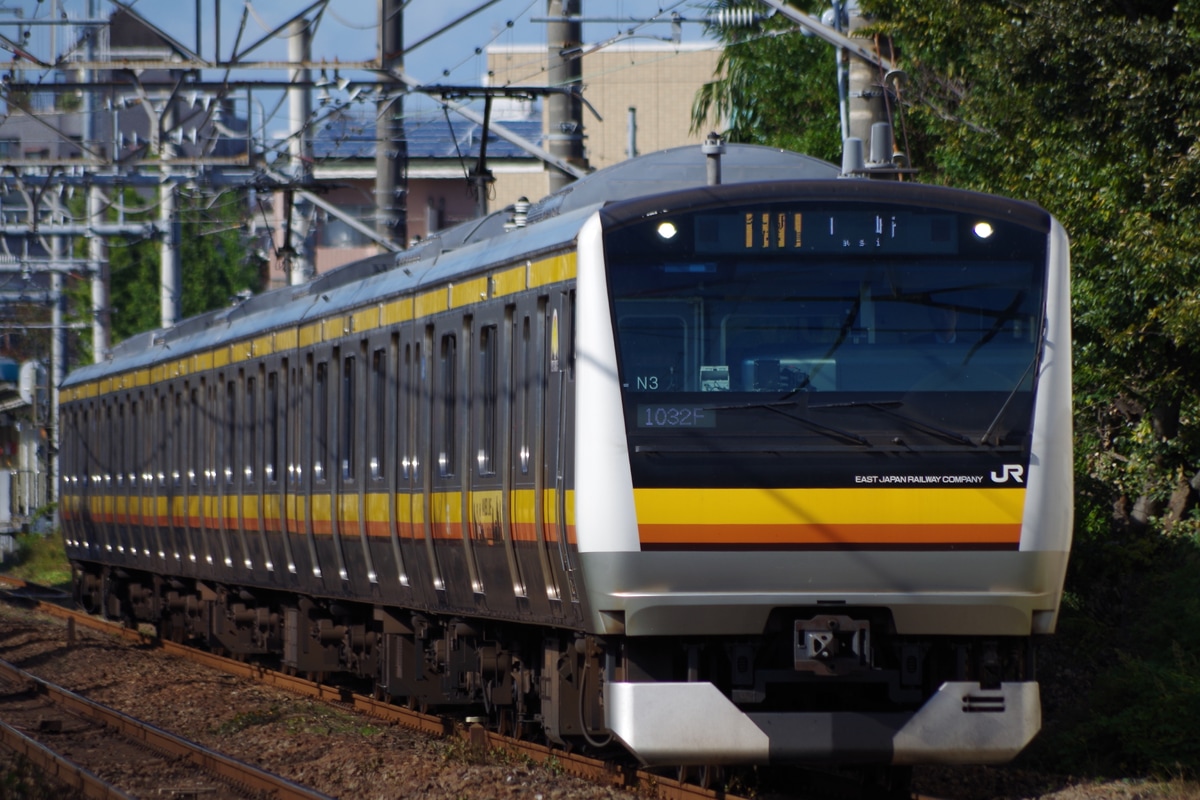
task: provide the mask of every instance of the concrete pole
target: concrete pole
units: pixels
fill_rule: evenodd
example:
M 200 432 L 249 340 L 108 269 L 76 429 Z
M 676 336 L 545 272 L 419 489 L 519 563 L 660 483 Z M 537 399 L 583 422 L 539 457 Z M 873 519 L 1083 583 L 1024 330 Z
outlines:
M 49 381 L 50 417 L 48 421 L 50 450 L 48 484 L 48 501 L 56 504 L 58 497 L 58 482 L 60 466 L 59 451 L 60 444 L 59 403 L 58 390 L 66 375 L 67 329 L 65 325 L 65 296 L 63 290 L 63 271 L 56 269 L 51 272 L 50 281 L 52 316 L 51 324 L 52 330 L 51 360 Z M 51 237 L 51 255 L 54 262 L 62 258 L 62 242 L 60 237 Z M 59 511 L 56 505 L 52 524 L 57 529 L 59 525 Z
M 291 174 L 292 180 L 302 186 L 311 182 L 312 142 L 309 124 L 311 116 L 311 69 L 289 69 L 289 79 L 294 86 L 288 91 Z M 312 211 L 311 205 L 301 196 L 296 198 L 290 215 L 283 222 L 291 228 L 291 251 L 285 254 L 289 283 L 294 286 L 307 283 L 315 273 L 312 248 L 309 235 L 309 221 Z M 311 28 L 308 20 L 302 18 L 293 21 L 288 28 L 288 58 L 291 63 L 308 63 L 311 59 Z
M 580 88 L 582 84 L 582 60 L 578 57 L 582 41 L 582 25 L 577 20 L 581 12 L 581 0 L 547 0 L 547 17 L 554 21 L 547 23 L 548 85 L 555 88 Z M 581 99 L 577 95 L 551 94 L 546 99 L 547 139 L 547 151 L 575 166 L 586 168 Z M 553 193 L 573 181 L 572 177 L 548 165 L 549 191 Z M 577 19 L 570 22 L 567 17 Z
M 887 152 L 889 159 L 893 149 L 889 133 L 885 134 L 889 141 L 872 143 L 873 126 L 877 123 L 888 122 L 887 109 L 884 92 L 878 67 L 852 54 L 848 54 L 848 135 L 861 141 L 866 152 Z M 849 2 L 846 8 L 848 16 L 848 33 L 852 37 L 871 23 L 865 16 L 856 2 Z
M 103 237 L 91 233 L 88 237 L 88 257 L 91 276 L 92 346 L 94 363 L 102 363 L 107 359 L 111 341 L 111 317 L 109 305 L 109 277 Z M 85 146 L 92 147 L 96 140 L 97 129 L 93 93 L 86 90 L 83 94 L 83 138 Z M 98 185 L 89 185 L 87 189 L 86 210 L 88 225 L 102 224 L 103 202 Z M 96 29 L 89 29 L 85 46 L 85 59 L 90 63 L 96 63 L 95 39 Z M 98 0 L 89 0 L 87 6 L 88 19 L 95 19 L 98 12 Z M 82 78 L 85 84 L 92 82 L 93 76 L 91 71 L 87 71 Z M 117 132 L 115 123 L 113 129 L 114 142 L 112 152 L 116 154 L 115 137 Z
M 161 289 L 160 298 L 162 328 L 171 328 L 179 321 L 181 313 L 181 268 L 178 255 L 179 235 L 177 216 L 177 187 L 172 175 L 171 163 L 176 154 L 170 133 L 174 120 L 174 109 L 169 105 L 163 109 L 158 135 L 161 158 L 160 204 L 159 209 Z
M 385 97 L 377 104 L 375 165 L 376 169 L 375 200 L 376 210 L 376 233 L 404 247 L 407 243 L 406 182 L 407 148 L 404 126 L 404 110 L 403 95 L 398 93 L 392 97 Z M 403 0 L 379 0 L 378 58 L 384 69 L 403 69 Z

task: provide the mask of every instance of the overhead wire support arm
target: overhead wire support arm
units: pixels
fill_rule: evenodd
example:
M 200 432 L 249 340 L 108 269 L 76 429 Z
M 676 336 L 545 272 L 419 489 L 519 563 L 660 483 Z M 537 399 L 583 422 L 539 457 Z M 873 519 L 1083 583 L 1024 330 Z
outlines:
M 554 167 L 576 179 L 585 177 L 587 172 L 554 155 L 525 138 L 498 124 L 492 124 L 491 129 L 495 134 Z M 428 93 L 439 91 L 438 87 L 424 83 L 408 74 L 402 69 L 392 68 L 385 71 L 391 77 L 407 86 L 412 90 L 421 93 Z M 442 102 L 445 107 L 478 124 L 483 125 L 485 120 L 482 115 L 465 105 L 446 98 Z
M 846 49 L 860 58 L 889 72 L 895 68 L 892 62 L 856 40 L 843 34 L 821 22 L 819 18 L 798 10 L 779 0 L 758 0 L 765 4 L 833 46 Z

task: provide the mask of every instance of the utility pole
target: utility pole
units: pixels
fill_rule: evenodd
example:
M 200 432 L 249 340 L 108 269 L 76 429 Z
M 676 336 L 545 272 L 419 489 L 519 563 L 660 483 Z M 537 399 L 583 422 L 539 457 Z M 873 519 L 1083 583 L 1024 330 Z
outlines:
M 379 236 L 392 240 L 402 247 L 407 246 L 406 183 L 407 145 L 404 128 L 403 93 L 384 92 L 377 105 L 375 161 L 376 171 L 375 197 L 376 211 L 376 231 Z M 403 0 L 378 0 L 379 16 L 378 57 L 382 71 L 403 70 L 404 51 L 403 36 Z
M 311 70 L 306 65 L 288 71 L 293 87 L 288 92 L 291 179 L 302 188 L 311 182 L 312 166 L 312 143 L 309 123 L 311 116 Z M 310 236 L 309 220 L 312 207 L 301 195 L 297 201 L 291 190 L 287 189 L 291 202 L 286 203 L 284 256 L 290 285 L 301 285 L 311 280 L 315 273 Z M 311 22 L 301 16 L 293 20 L 288 27 L 288 55 L 291 62 L 297 64 L 308 64 L 311 58 Z
M 102 364 L 108 356 L 111 339 L 111 315 L 109 305 L 109 268 L 105 255 L 103 237 L 91 234 L 87 239 L 89 267 L 91 278 L 91 297 L 93 361 Z M 83 92 L 82 103 L 83 122 L 82 137 L 85 148 L 95 148 L 97 130 L 93 92 Z M 86 185 L 86 218 L 90 226 L 102 223 L 103 201 L 99 186 L 90 181 Z M 91 28 L 86 32 L 85 57 L 90 64 L 96 61 L 96 28 Z M 88 0 L 87 9 L 88 19 L 95 19 L 98 11 L 98 0 Z M 86 70 L 83 75 L 83 82 L 88 85 L 94 80 L 93 70 Z
M 172 328 L 178 321 L 181 314 L 181 269 L 178 256 L 179 250 L 179 240 L 177 223 L 176 194 L 177 187 L 173 181 L 171 161 L 176 155 L 169 133 L 174 116 L 172 105 L 173 98 L 169 98 L 163 110 L 159 138 L 159 143 L 162 162 L 160 192 L 160 211 L 161 261 L 161 328 Z
M 885 163 L 890 166 L 893 149 L 891 126 L 876 127 L 878 123 L 888 123 L 888 117 L 885 90 L 878 66 L 843 50 L 843 56 L 848 62 L 848 136 L 859 140 L 868 153 L 868 161 L 872 165 Z M 871 23 L 865 16 L 856 0 L 851 0 L 846 4 L 849 36 L 854 37 Z
M 581 0 L 547 0 L 548 85 L 555 88 L 582 89 L 582 61 L 579 56 L 582 43 L 582 25 L 579 21 Z M 575 93 L 551 94 L 547 99 L 547 148 L 550 153 L 577 167 L 586 168 L 581 97 Z M 552 194 L 568 184 L 575 178 L 548 165 L 549 189 Z

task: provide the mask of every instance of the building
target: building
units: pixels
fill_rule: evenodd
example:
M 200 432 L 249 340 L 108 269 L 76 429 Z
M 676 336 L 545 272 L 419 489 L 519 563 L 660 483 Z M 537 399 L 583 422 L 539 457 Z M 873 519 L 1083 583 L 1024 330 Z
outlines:
M 715 44 L 636 43 L 613 44 L 583 57 L 583 97 L 596 113 L 584 109 L 585 153 L 591 170 L 613 165 L 631 156 L 702 141 L 705 132 L 692 132 L 692 103 L 701 86 L 713 78 L 721 51 Z M 407 177 L 407 229 L 410 242 L 477 215 L 477 205 L 468 176 L 479 155 L 482 127 L 451 112 L 424 112 L 404 118 L 408 152 Z M 339 114 L 313 133 L 314 179 L 328 187 L 322 197 L 371 227 L 374 219 L 375 143 L 374 113 Z M 549 178 L 541 161 L 493 132 L 489 133 L 487 167 L 495 178 L 487 201 L 489 211 L 507 207 L 520 198 L 535 200 L 549 193 Z M 379 252 L 370 239 L 330 215 L 317 213 L 313 261 L 318 273 Z M 545 46 L 492 46 L 488 48 L 488 86 L 544 86 L 548 56 Z M 542 147 L 550 130 L 540 103 L 495 99 L 491 121 Z M 272 225 L 278 247 L 281 241 L 283 203 L 275 198 Z M 277 286 L 287 281 L 280 260 L 274 260 L 270 282 Z

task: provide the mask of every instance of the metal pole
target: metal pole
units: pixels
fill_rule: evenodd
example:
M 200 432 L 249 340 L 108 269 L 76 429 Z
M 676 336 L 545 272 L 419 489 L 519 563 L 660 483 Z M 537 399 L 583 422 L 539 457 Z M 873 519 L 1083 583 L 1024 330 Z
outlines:
M 172 328 L 180 318 L 181 304 L 180 290 L 181 284 L 181 271 L 178 256 L 178 242 L 176 185 L 172 178 L 171 162 L 176 153 L 169 132 L 173 128 L 174 112 L 170 100 L 163 110 L 158 136 L 162 162 L 161 170 L 159 231 L 162 238 L 160 247 L 161 259 L 161 327 Z
M 311 133 L 309 126 L 311 114 L 311 71 L 306 67 L 289 70 L 289 78 L 295 86 L 288 92 L 291 169 L 292 180 L 302 186 L 310 183 L 312 159 Z M 292 227 L 291 252 L 285 255 L 291 262 L 287 265 L 290 285 L 299 285 L 310 281 L 315 272 L 310 242 L 308 221 L 312 207 L 301 198 L 292 208 L 292 213 L 287 215 L 284 224 Z M 311 53 L 311 28 L 308 19 L 296 18 L 288 27 L 288 59 L 294 63 L 308 63 Z
M 403 93 L 392 96 L 382 98 L 377 105 L 375 162 L 376 170 L 375 198 L 376 204 L 376 234 L 404 247 L 407 243 L 406 185 L 407 145 L 404 127 Z M 403 70 L 403 0 L 379 0 L 378 58 L 383 69 Z
M 878 66 L 850 53 L 848 68 L 848 103 L 849 137 L 861 140 L 868 152 L 878 152 L 879 143 L 875 148 L 870 146 L 874 123 L 888 121 L 883 87 L 878 78 Z M 848 30 L 851 37 L 870 24 L 858 4 L 852 0 L 846 7 L 849 18 Z M 890 157 L 892 149 L 890 140 L 885 148 Z
M 553 87 L 580 88 L 582 83 L 582 62 L 579 57 L 582 40 L 582 26 L 579 21 L 581 0 L 547 0 L 547 15 L 552 21 L 547 24 L 548 84 Z M 579 96 L 570 94 L 552 94 L 547 99 L 547 148 L 550 153 L 574 165 L 586 168 L 583 142 L 582 103 Z M 573 180 L 572 176 L 548 167 L 549 189 L 551 193 L 563 188 Z
M 628 108 L 627 129 L 627 158 L 631 159 L 637 156 L 637 108 L 632 106 Z
M 111 318 L 109 306 L 109 279 L 108 264 L 105 258 L 103 237 L 92 234 L 87 236 L 89 267 L 91 274 L 92 349 L 94 363 L 102 363 L 108 358 L 111 340 Z M 97 133 L 94 102 L 92 92 L 83 92 L 83 140 L 86 147 L 93 148 Z M 100 188 L 91 182 L 86 189 L 86 218 L 89 225 L 102 224 L 103 205 Z M 84 55 L 90 63 L 96 61 L 95 40 L 98 30 L 88 31 Z M 89 18 L 95 18 L 98 8 L 98 0 L 88 0 L 87 11 Z M 86 71 L 83 77 L 84 84 L 91 83 L 94 77 L 91 71 Z M 117 127 L 114 122 L 112 133 L 115 141 Z M 112 152 L 117 153 L 114 145 Z

